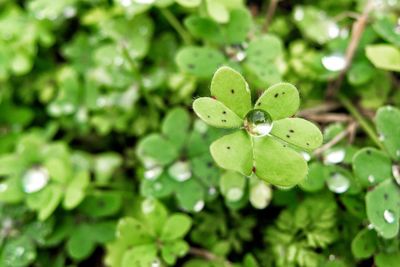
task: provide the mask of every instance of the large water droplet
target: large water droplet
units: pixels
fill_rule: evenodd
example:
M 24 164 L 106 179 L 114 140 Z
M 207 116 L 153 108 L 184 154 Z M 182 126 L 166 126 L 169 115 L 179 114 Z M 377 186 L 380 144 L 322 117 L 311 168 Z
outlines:
M 271 116 L 266 111 L 259 109 L 254 109 L 247 113 L 244 123 L 244 126 L 248 133 L 254 136 L 264 136 L 270 133 L 271 129 L 272 131 L 273 124 Z
M 145 179 L 152 180 L 154 180 L 158 178 L 161 174 L 163 170 L 163 168 L 159 166 L 156 166 L 146 170 L 144 174 Z
M 237 187 L 233 187 L 228 190 L 226 196 L 228 200 L 233 202 L 237 201 L 241 199 L 243 195 L 243 191 L 242 189 Z
M 180 182 L 182 182 L 188 180 L 192 175 L 190 165 L 188 162 L 184 161 L 178 161 L 173 164 L 173 165 L 169 167 L 168 172 L 171 177 Z
M 386 222 L 391 224 L 392 223 L 395 221 L 395 214 L 390 210 L 385 210 L 383 215 Z
M 301 154 L 303 156 L 304 160 L 308 161 L 306 162 L 310 161 L 311 157 L 311 155 L 309 153 L 302 151 Z
M 328 36 L 332 39 L 337 38 L 340 34 L 340 29 L 336 23 L 330 23 L 328 27 Z
M 235 60 L 239 62 L 243 61 L 246 57 L 246 53 L 243 51 L 238 51 L 235 55 Z
M 348 178 L 343 175 L 339 173 L 335 173 L 328 178 L 326 182 L 328 187 L 332 192 L 339 193 L 339 194 L 342 193 L 346 192 L 349 188 L 350 186 L 350 182 Z
M 324 163 L 327 164 L 337 164 L 343 161 L 345 157 L 345 150 L 343 149 L 336 149 L 328 152 L 324 157 Z
M 196 202 L 193 208 L 193 209 L 195 212 L 199 212 L 204 208 L 205 202 L 202 200 L 200 200 Z
M 33 167 L 26 172 L 22 178 L 22 183 L 24 192 L 28 193 L 32 193 L 37 192 L 44 188 L 47 184 L 49 180 L 49 175 L 47 169 L 46 169 L 42 167 Z
M 367 178 L 370 183 L 374 183 L 375 181 L 375 177 L 373 175 L 369 175 L 368 178 Z
M 0 193 L 4 192 L 8 189 L 8 185 L 7 184 L 3 182 L 4 183 L 0 183 Z
M 343 70 L 346 66 L 346 60 L 343 54 L 336 53 L 322 57 L 322 64 L 327 70 L 332 71 L 339 71 Z

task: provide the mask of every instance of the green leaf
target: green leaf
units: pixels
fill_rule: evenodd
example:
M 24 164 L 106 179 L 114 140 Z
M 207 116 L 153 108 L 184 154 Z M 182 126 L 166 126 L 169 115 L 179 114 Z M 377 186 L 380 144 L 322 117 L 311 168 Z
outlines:
M 206 2 L 207 11 L 210 17 L 211 17 L 216 21 L 220 23 L 224 23 L 228 22 L 229 18 L 229 12 L 225 6 L 219 1 L 213 0 L 208 0 L 204 1 Z
M 90 180 L 89 173 L 85 171 L 82 171 L 75 174 L 71 181 L 68 185 L 64 196 L 63 207 L 68 210 L 73 209 L 78 205 L 79 205 L 84 198 L 85 196 L 85 190 L 89 184 Z
M 229 67 L 224 66 L 218 69 L 215 73 L 212 79 L 211 84 L 210 90 L 212 96 L 216 97 L 217 100 L 221 102 L 234 112 L 240 117 L 243 118 L 251 108 L 251 93 L 247 83 L 241 74 Z
M 375 252 L 377 248 L 377 243 L 378 241 L 376 232 L 372 230 L 368 229 L 363 229 L 356 235 L 351 244 L 351 249 L 354 256 L 359 259 L 366 259 L 372 256 Z
M 255 108 L 262 109 L 268 112 L 274 120 L 282 119 L 294 115 L 298 109 L 300 104 L 300 100 L 298 91 L 296 87 L 291 84 L 287 83 L 278 83 L 268 88 L 260 97 L 255 104 Z
M 247 36 L 251 28 L 252 24 L 252 18 L 249 10 L 245 9 L 237 9 L 230 12 L 230 19 L 226 26 L 225 30 L 226 34 L 227 42 L 229 44 L 240 44 L 246 41 Z
M 183 72 L 194 75 L 200 78 L 207 78 L 211 76 L 217 69 L 221 65 L 226 61 L 222 53 L 217 50 L 212 48 L 202 47 L 197 47 L 191 46 L 182 48 L 176 55 L 176 62 L 178 66 Z
M 38 211 L 38 219 L 42 221 L 46 220 L 56 209 L 60 203 L 62 199 L 63 195 L 63 191 L 61 186 L 57 184 L 50 184 L 40 191 L 27 196 L 27 205 L 32 209 Z
M 366 204 L 367 214 L 368 218 L 376 231 L 384 238 L 394 238 L 398 233 L 399 229 L 400 209 L 398 205 L 400 201 L 400 190 L 396 184 L 391 180 L 386 180 L 380 184 L 371 191 L 367 192 L 366 197 Z
M 181 208 L 188 211 L 198 212 L 203 209 L 204 205 L 205 194 L 206 194 L 205 190 L 205 186 L 197 179 L 192 178 L 186 181 L 175 184 L 176 197 Z
M 292 149 L 269 137 L 263 138 L 253 138 L 254 159 L 255 167 L 255 174 L 261 179 L 274 185 L 288 187 L 296 185 L 306 177 L 308 169 L 307 164 L 302 155 Z
M 307 150 L 313 150 L 319 147 L 322 143 L 323 138 L 321 132 L 318 127 L 314 124 L 306 120 L 299 118 L 287 118 L 272 122 L 274 123 L 271 132 L 272 135 L 279 138 L 284 141 L 288 143 Z
M 193 15 L 185 19 L 184 23 L 187 28 L 192 35 L 197 38 L 219 44 L 223 41 L 222 34 L 222 32 L 219 25 L 214 21 L 208 18 L 196 16 L 197 15 Z
M 374 30 L 384 39 L 389 42 L 397 46 L 398 48 L 400 45 L 400 36 L 397 31 L 396 24 L 394 21 L 390 20 L 390 18 L 386 16 L 383 16 L 375 21 L 372 25 Z
M 168 217 L 167 221 L 166 221 L 160 236 L 161 240 L 166 241 L 171 241 L 182 238 L 185 236 L 190 229 L 192 224 L 192 218 L 184 214 L 175 213 L 169 217 Z
M 25 267 L 30 266 L 36 260 L 37 254 L 35 245 L 32 240 L 25 236 L 21 236 L 16 238 L 8 240 L 2 248 L 0 256 L 0 266 Z
M 164 137 L 158 134 L 151 134 L 142 139 L 141 139 L 137 147 L 137 153 L 139 157 L 145 165 L 152 165 L 156 164 L 162 165 L 166 165 L 170 163 L 175 160 L 178 156 L 178 151 L 174 144 L 165 139 Z M 147 163 L 148 160 L 151 163 Z
M 396 160 L 400 160 L 400 124 L 398 123 L 400 120 L 400 109 L 389 106 L 385 106 L 387 107 L 382 107 L 378 109 L 375 120 L 376 120 L 376 124 L 377 130 L 381 138 L 384 145 L 392 158 Z
M 127 246 L 138 246 L 150 243 L 154 240 L 153 239 L 150 234 L 142 223 L 137 220 L 133 218 L 126 217 L 119 220 L 117 225 L 116 236 L 118 240 Z
M 62 158 L 55 158 L 51 157 L 46 160 L 44 164 L 52 180 L 62 183 L 66 183 L 70 177 L 71 175 L 71 169 L 67 162 Z
M 329 173 L 329 169 L 319 162 L 312 162 L 309 166 L 309 170 L 308 175 L 305 180 L 300 183 L 299 185 L 301 189 L 307 192 L 314 192 L 322 190 L 325 186 L 325 179 L 329 176 L 328 171 Z
M 197 116 L 210 125 L 215 127 L 222 128 L 240 128 L 243 124 L 243 120 L 230 109 L 223 104 L 219 101 L 212 98 L 206 97 L 202 97 L 196 99 L 193 103 L 193 108 Z
M 87 238 L 87 233 L 85 232 L 85 228 L 81 226 L 77 226 L 73 231 L 71 236 L 68 240 L 66 244 L 67 253 L 72 259 L 80 261 L 90 256 L 93 252 L 95 248 L 95 244 L 91 239 Z
M 246 132 L 241 130 L 228 135 L 226 135 L 213 142 L 210 147 L 210 151 L 213 158 L 217 164 L 221 167 L 225 169 L 237 171 L 245 175 L 250 175 L 252 171 L 253 164 L 252 147 L 251 143 L 250 138 Z
M 385 44 L 377 44 L 375 45 L 368 45 L 366 48 L 366 54 L 367 58 L 371 61 L 374 66 L 378 68 L 390 71 L 395 71 L 400 72 L 400 53 L 399 49 L 391 45 Z
M 168 139 L 178 147 L 182 147 L 186 140 L 186 139 L 190 125 L 190 117 L 188 113 L 185 109 L 177 107 L 171 110 L 166 116 L 163 121 L 162 128 L 162 132 Z
M 106 192 L 94 192 L 86 196 L 86 197 L 79 206 L 78 208 L 81 213 L 94 218 L 100 218 L 116 214 L 120 209 L 122 205 L 122 195 L 118 192 L 108 191 L 110 192 L 104 191 Z
M 137 204 L 141 205 L 138 208 L 140 212 L 138 215 L 141 221 L 145 222 L 148 231 L 150 231 L 153 235 L 160 236 L 166 222 L 168 214 L 167 210 L 163 204 L 153 198 L 149 198 L 142 201 Z
M 21 166 L 21 160 L 16 155 L 12 154 L 8 154 L 4 155 L 1 155 L 0 160 L 0 176 L 4 176 L 12 174 L 18 172 L 18 171 Z
M 400 261 L 400 252 L 396 251 L 398 252 L 388 253 L 382 252 L 378 254 L 374 257 L 375 263 L 377 267 L 392 267 L 397 266 Z
M 157 249 L 155 245 L 151 244 L 147 245 L 143 245 L 135 247 L 131 249 L 124 253 L 122 260 L 121 267 L 138 267 L 151 266 L 153 262 L 157 261 Z
M 363 148 L 354 155 L 353 160 L 353 169 L 354 173 L 360 181 L 364 186 L 369 186 L 378 184 L 383 181 L 387 179 L 391 179 L 392 175 L 392 171 L 391 162 L 390 158 L 384 153 L 374 148 Z
M 247 56 L 246 59 L 246 63 L 255 64 L 255 65 L 262 64 L 265 66 L 268 61 L 270 63 L 283 54 L 283 45 L 282 40 L 275 36 L 271 34 L 266 34 L 268 35 L 263 35 L 254 39 L 250 42 L 248 47 L 246 51 Z
M 0 185 L 0 200 L 1 202 L 10 203 L 16 203 L 20 202 L 24 199 L 25 195 L 26 194 L 22 191 L 20 177 L 18 176 L 12 176 L 4 180 L 1 180 Z
M 186 7 L 191 8 L 199 6 L 201 2 L 201 0 L 175 0 L 178 4 L 183 6 Z
M 177 240 L 177 241 L 170 242 L 166 244 L 162 247 L 161 252 L 162 257 L 166 262 L 167 264 L 171 265 L 175 265 L 177 256 L 178 257 L 183 257 L 189 250 L 189 246 L 185 241 L 181 240 Z
M 88 224 L 85 225 L 86 238 L 94 241 L 95 242 L 103 244 L 108 243 L 114 240 L 115 238 L 116 222 L 112 221 L 99 221 L 99 222 Z
M 219 186 L 220 186 L 220 190 L 222 194 L 228 202 L 236 202 L 240 200 L 244 195 L 244 192 L 246 188 L 246 177 L 245 177 L 241 174 L 237 172 L 231 171 L 227 171 L 221 176 Z

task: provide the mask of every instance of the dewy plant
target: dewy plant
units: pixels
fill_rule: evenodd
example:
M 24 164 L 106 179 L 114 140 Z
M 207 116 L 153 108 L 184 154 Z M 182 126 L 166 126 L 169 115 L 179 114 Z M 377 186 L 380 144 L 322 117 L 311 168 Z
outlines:
M 307 164 L 300 151 L 312 151 L 322 144 L 322 135 L 318 127 L 306 120 L 299 118 L 290 118 L 298 111 L 300 100 L 297 88 L 289 83 L 278 83 L 268 88 L 259 98 L 253 107 L 251 100 L 251 92 L 245 79 L 236 71 L 228 67 L 221 67 L 216 72 L 212 80 L 210 89 L 212 97 L 201 97 L 195 100 L 193 104 L 194 110 L 199 117 L 211 126 L 238 130 L 213 142 L 210 147 L 211 155 L 219 166 L 223 168 L 237 171 L 248 176 L 253 172 L 260 178 L 274 185 L 282 187 L 290 187 L 296 185 L 306 177 L 308 169 Z

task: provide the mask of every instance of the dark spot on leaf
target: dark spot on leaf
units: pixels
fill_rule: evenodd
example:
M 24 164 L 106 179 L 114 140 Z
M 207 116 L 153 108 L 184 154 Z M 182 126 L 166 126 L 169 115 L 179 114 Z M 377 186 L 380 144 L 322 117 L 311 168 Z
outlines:
M 211 96 L 212 99 L 216 100 L 217 98 L 215 96 Z
M 226 120 L 224 119 L 220 120 L 223 122 L 226 122 Z
M 283 96 L 285 93 L 286 92 L 282 92 Z
M 212 167 L 212 162 L 208 162 L 207 165 L 207 167 L 210 167 L 208 168 Z
M 285 136 L 288 138 L 290 138 L 290 135 L 288 134 Z
M 234 92 L 234 89 L 231 89 L 231 93 L 234 94 L 235 90 Z
M 260 106 L 261 104 L 261 102 L 260 102 L 256 105 Z
M 384 193 L 384 199 L 387 200 L 388 200 L 389 197 L 387 193 Z
M 208 116 L 207 114 L 207 118 L 210 118 L 209 114 Z
M 309 146 L 310 145 L 307 141 L 306 145 Z
M 280 95 L 277 93 L 273 96 L 276 98 Z
M 225 147 L 229 150 L 230 148 L 230 146 Z
M 290 129 L 289 132 L 294 133 L 294 130 L 292 129 Z
M 190 69 L 194 69 L 195 67 L 195 65 L 193 64 L 188 64 L 188 68 Z
M 221 112 L 224 114 L 226 114 L 226 111 Z
M 369 155 L 372 153 L 370 152 L 372 151 L 368 150 L 365 152 Z
M 256 172 L 256 168 L 257 167 L 253 166 L 252 171 L 255 172 Z

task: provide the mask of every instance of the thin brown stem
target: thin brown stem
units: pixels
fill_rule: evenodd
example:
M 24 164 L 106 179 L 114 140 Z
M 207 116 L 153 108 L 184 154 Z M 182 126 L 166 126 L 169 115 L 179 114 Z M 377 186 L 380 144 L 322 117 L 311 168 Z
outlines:
M 191 247 L 190 248 L 189 253 L 192 255 L 203 258 L 209 261 L 214 261 L 220 259 L 220 260 L 222 259 L 218 256 L 207 250 L 201 248 Z M 228 267 L 232 266 L 232 263 L 228 261 L 224 261 L 224 267 Z
M 316 150 L 315 150 L 313 154 L 317 156 L 322 154 L 325 151 L 329 149 L 338 143 L 342 140 L 347 136 L 353 136 L 356 129 L 358 125 L 358 123 L 354 121 L 352 121 L 346 128 L 346 129 L 338 134 L 332 139 L 328 142 Z
M 270 0 L 266 15 L 266 16 L 263 27 L 262 28 L 262 32 L 266 33 L 267 32 L 268 32 L 269 27 L 276 10 L 277 5 L 279 1 L 280 0 Z
M 331 101 L 328 101 L 322 104 L 311 108 L 304 109 L 300 111 L 299 111 L 297 115 L 301 117 L 306 117 L 306 116 L 315 114 L 327 112 L 332 111 L 340 107 L 340 103 Z
M 328 88 L 325 96 L 329 99 L 333 98 L 339 91 L 345 77 L 346 73 L 350 67 L 355 53 L 359 44 L 361 38 L 367 24 L 369 15 L 372 9 L 373 5 L 373 1 L 369 0 L 366 5 L 362 14 L 357 19 L 353 24 L 352 28 L 351 37 L 349 44 L 346 50 L 345 58 L 346 64 L 345 68 L 340 72 L 337 79 L 329 83 Z
M 298 117 L 302 117 L 312 121 L 315 121 L 321 123 L 343 122 L 348 122 L 352 120 L 352 117 L 346 114 L 338 113 L 325 113 L 323 114 L 308 114 Z

